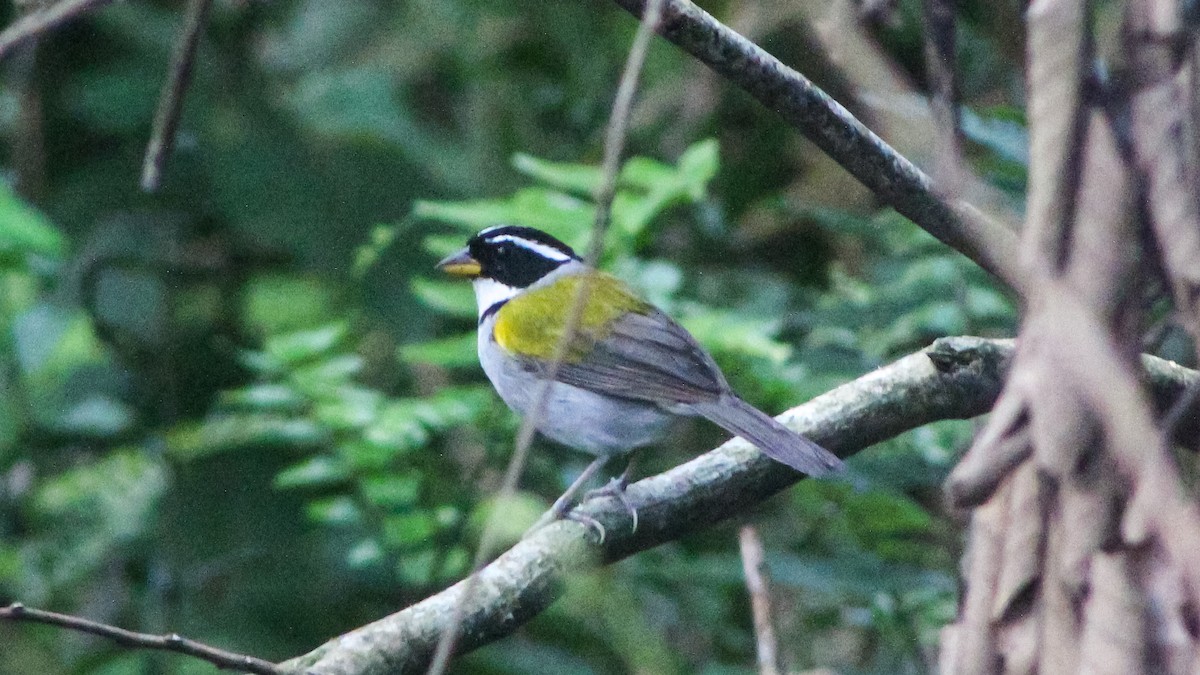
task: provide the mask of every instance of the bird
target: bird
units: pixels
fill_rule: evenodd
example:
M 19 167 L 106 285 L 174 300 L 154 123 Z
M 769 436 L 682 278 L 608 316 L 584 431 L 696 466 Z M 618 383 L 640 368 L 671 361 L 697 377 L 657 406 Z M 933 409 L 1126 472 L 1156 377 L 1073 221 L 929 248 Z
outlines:
M 502 400 L 519 416 L 531 415 L 545 380 L 554 381 L 534 428 L 549 440 L 591 454 L 595 458 L 539 522 L 567 517 L 595 527 L 602 541 L 606 532 L 594 519 L 570 512 L 577 493 L 607 462 L 661 440 L 680 416 L 700 416 L 753 444 L 772 459 L 810 476 L 822 476 L 843 470 L 842 460 L 816 443 L 790 429 L 736 395 L 712 357 L 682 325 L 640 297 L 618 278 L 589 266 L 564 242 L 536 228 L 518 225 L 496 225 L 471 236 L 464 247 L 436 264 L 443 273 L 472 282 L 478 311 L 477 348 L 482 368 Z M 623 494 L 632 470 L 632 458 L 624 473 L 592 493 L 617 497 L 632 514 L 635 531 L 638 513 Z M 582 284 L 587 286 L 585 303 L 557 368 L 553 361 L 571 318 L 573 301 Z

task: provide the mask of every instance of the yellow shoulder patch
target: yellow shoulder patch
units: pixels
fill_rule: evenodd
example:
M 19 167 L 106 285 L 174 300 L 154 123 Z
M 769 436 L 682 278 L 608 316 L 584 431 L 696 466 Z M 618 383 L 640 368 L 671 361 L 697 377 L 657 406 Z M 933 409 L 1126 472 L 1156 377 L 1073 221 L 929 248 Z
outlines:
M 646 313 L 651 307 L 638 297 L 623 283 L 610 275 L 600 272 L 591 273 L 566 276 L 546 286 L 530 290 L 510 300 L 497 312 L 493 335 L 498 345 L 509 352 L 521 356 L 552 358 L 566 325 L 577 290 L 585 283 L 589 285 L 588 295 L 575 342 L 567 352 L 567 360 L 577 360 L 585 355 L 589 345 L 607 336 L 611 331 L 611 323 L 627 312 Z

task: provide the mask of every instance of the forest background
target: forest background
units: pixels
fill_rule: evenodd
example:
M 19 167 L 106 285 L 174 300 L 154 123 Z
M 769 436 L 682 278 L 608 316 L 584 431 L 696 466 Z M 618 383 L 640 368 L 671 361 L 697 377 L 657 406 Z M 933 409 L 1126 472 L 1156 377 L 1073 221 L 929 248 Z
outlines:
M 5 140 L 0 188 L 0 597 L 150 633 L 170 632 L 278 662 L 423 598 L 464 576 L 489 509 L 535 517 L 587 461 L 584 455 L 538 443 L 513 502 L 493 502 L 518 425 L 483 379 L 474 355 L 474 307 L 469 288 L 438 279 L 431 265 L 471 232 L 499 221 L 537 225 L 582 248 L 591 225 L 604 130 L 636 21 L 613 4 L 600 2 L 279 2 L 214 2 L 196 56 L 174 150 L 153 193 L 141 190 L 142 160 L 184 14 L 181 3 L 127 1 L 91 14 L 7 55 L 0 78 L 0 135 Z M 738 391 L 765 410 L 782 411 L 952 334 L 1009 337 L 1017 331 L 1016 299 L 983 270 L 895 213 L 776 115 L 664 40 L 654 40 L 643 73 L 603 264 L 687 326 L 714 354 Z M 512 636 L 463 657 L 456 673 L 754 673 L 758 654 L 738 528 L 753 523 L 763 543 L 781 664 L 792 671 L 825 666 L 847 673 L 923 673 L 936 669 L 940 629 L 955 618 L 964 517 L 948 507 L 940 487 L 976 430 L 970 421 L 942 421 L 859 453 L 843 478 L 803 483 L 725 522 L 568 581 L 563 598 Z M 706 3 L 707 10 L 816 82 L 911 160 L 932 171 L 939 159 L 920 3 L 758 2 Z M 976 204 L 1007 215 L 1023 212 L 1027 169 L 1021 2 L 962 2 L 955 9 L 962 148 Z M 0 622 L 0 673 L 209 673 L 211 665 L 173 655 L 133 651 L 57 629 Z M 656 474 L 720 443 L 719 431 L 697 422 L 647 458 L 640 472 Z M 1159 356 L 1195 363 L 1184 331 L 1163 321 L 1152 345 Z M 1116 25 L 1119 8 L 1101 2 L 1094 25 Z

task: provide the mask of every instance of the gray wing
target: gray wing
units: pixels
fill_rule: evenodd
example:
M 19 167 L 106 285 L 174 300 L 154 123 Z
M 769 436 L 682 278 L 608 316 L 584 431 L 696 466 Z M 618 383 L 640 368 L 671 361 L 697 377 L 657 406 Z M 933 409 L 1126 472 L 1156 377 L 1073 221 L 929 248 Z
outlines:
M 591 345 L 591 350 L 582 361 L 561 364 L 555 375 L 556 380 L 586 390 L 625 398 L 684 404 L 712 401 L 728 390 L 728 386 L 714 361 L 686 330 L 660 311 L 653 310 L 646 314 L 630 313 L 615 322 L 609 335 Z M 545 372 L 550 366 L 529 363 L 528 368 Z

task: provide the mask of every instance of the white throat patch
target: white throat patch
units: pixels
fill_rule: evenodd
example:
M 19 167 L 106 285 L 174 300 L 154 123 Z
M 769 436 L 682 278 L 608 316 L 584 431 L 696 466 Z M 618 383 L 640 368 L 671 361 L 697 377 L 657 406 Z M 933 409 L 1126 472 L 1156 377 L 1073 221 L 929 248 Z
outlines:
M 477 302 L 478 315 L 482 317 L 485 311 L 497 303 L 509 300 L 519 292 L 519 288 L 509 286 L 488 278 L 479 277 L 472 282 Z

